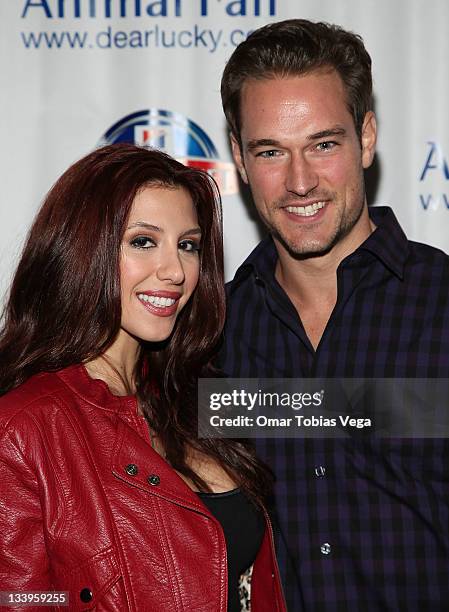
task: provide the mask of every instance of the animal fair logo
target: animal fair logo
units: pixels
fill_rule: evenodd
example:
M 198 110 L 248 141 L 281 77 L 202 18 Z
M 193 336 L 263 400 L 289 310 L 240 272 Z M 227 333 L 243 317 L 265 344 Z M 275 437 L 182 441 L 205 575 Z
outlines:
M 420 203 L 423 209 L 427 211 L 436 211 L 442 208 L 449 210 L 449 194 L 446 190 L 449 184 L 449 165 L 448 158 L 445 154 L 441 142 L 431 140 L 427 142 L 427 150 L 425 156 L 425 160 L 419 177 L 421 193 L 419 195 Z
M 99 146 L 121 142 L 132 143 L 139 146 L 161 150 L 175 158 L 185 165 L 205 171 L 215 179 L 222 195 L 231 195 L 237 193 L 238 189 L 237 174 L 233 163 L 220 161 L 216 147 L 204 130 L 197 124 L 183 115 L 172 111 L 156 109 L 148 109 L 132 113 L 124 117 L 111 126 L 100 139 Z

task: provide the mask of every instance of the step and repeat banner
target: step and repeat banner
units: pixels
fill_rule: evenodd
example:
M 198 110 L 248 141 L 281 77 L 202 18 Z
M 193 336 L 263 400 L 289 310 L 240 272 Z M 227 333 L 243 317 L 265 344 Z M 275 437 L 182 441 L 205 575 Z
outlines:
M 179 159 L 211 172 L 221 188 L 223 200 L 227 276 L 228 280 L 261 236 L 261 228 L 257 225 L 248 194 L 241 193 L 232 161 L 219 95 L 221 72 L 231 52 L 252 30 L 266 23 L 296 17 L 333 22 L 361 34 L 372 57 L 379 138 L 376 162 L 368 177 L 370 204 L 390 204 L 410 237 L 449 250 L 449 71 L 448 0 L 222 0 L 0 0 L 0 113 L 1 129 L 0 294 L 4 295 L 30 223 L 48 188 L 70 164 L 100 144 L 124 141 L 160 148 Z

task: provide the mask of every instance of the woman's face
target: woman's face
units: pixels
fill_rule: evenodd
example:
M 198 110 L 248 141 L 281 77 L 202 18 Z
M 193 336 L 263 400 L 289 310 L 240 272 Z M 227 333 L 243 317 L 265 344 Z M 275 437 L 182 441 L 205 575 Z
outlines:
M 120 267 L 121 297 L 122 316 L 121 323 L 121 341 L 133 340 L 162 341 L 169 337 L 174 327 L 177 317 L 191 296 L 197 284 L 199 275 L 199 251 L 201 236 L 196 210 L 189 193 L 182 188 L 173 188 L 150 186 L 141 190 L 135 197 L 122 241 Z

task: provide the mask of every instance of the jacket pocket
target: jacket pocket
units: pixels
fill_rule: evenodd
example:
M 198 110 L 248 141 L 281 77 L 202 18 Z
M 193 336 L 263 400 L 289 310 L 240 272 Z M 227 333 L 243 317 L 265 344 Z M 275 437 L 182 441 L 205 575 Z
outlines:
M 60 573 L 56 590 L 67 591 L 69 595 L 68 606 L 56 608 L 64 612 L 72 611 L 90 611 L 88 610 L 115 612 L 123 612 L 128 609 L 127 600 L 119 564 L 114 549 L 111 547 L 95 555 L 84 562 Z

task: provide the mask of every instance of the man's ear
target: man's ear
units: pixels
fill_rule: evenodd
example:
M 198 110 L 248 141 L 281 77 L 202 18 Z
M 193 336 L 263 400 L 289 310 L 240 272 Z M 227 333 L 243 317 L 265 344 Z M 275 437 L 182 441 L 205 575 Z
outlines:
M 361 138 L 362 154 L 362 164 L 365 169 L 371 165 L 374 157 L 377 137 L 377 128 L 376 119 L 373 111 L 368 111 L 365 116 L 362 128 Z
M 244 165 L 242 153 L 240 145 L 234 135 L 231 132 L 230 136 L 232 152 L 233 158 L 239 173 L 243 181 L 248 185 L 248 180 L 246 172 Z

